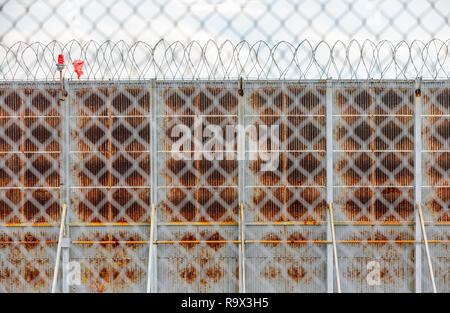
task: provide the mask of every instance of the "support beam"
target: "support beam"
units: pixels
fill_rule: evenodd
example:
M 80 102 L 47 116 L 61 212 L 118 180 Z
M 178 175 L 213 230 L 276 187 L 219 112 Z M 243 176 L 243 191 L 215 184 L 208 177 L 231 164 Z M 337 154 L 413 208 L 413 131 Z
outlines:
M 147 282 L 147 293 L 150 293 L 152 290 L 152 282 L 154 274 L 153 271 L 153 267 L 154 259 L 153 261 L 154 249 L 154 236 L 155 214 L 155 208 L 154 204 L 152 204 L 151 209 L 151 220 L 150 235 L 149 248 L 148 261 Z
M 240 210 L 241 230 L 240 236 L 241 242 L 240 241 L 241 260 L 241 282 L 242 288 L 239 292 L 244 293 L 246 292 L 245 273 L 245 238 L 244 217 L 244 206 L 241 202 L 240 206 Z
M 56 260 L 54 270 L 53 280 L 51 292 L 56 294 L 56 288 L 59 269 L 60 264 L 61 252 L 62 242 L 65 226 L 65 218 L 67 209 L 67 205 L 63 203 L 62 210 L 61 221 L 57 247 Z
M 69 274 L 70 252 L 71 239 L 63 236 L 61 245 L 62 249 L 62 258 L 63 262 L 62 271 L 63 275 L 62 276 L 62 282 L 63 284 L 62 289 L 63 293 L 69 293 L 70 291 L 70 287 L 68 279 Z M 66 234 L 63 235 L 66 236 Z M 65 230 L 67 229 L 66 227 Z
M 422 207 L 420 203 L 417 203 L 418 210 L 419 214 L 421 228 L 424 241 L 425 248 L 428 265 L 432 286 L 433 293 L 437 293 L 435 282 L 434 272 L 433 269 L 429 250 L 427 237 L 424 223 L 423 216 Z
M 422 102 L 420 85 L 421 81 L 421 78 L 416 80 L 415 89 L 414 134 L 414 199 L 415 203 L 421 203 L 422 201 L 421 197 L 422 177 L 422 157 L 421 152 L 422 148 L 421 127 L 421 116 Z M 418 293 L 422 292 L 422 247 L 421 243 L 422 239 L 420 228 L 420 219 L 418 210 L 418 206 L 416 206 L 414 214 L 415 230 L 415 241 L 416 241 L 414 250 L 415 260 L 415 292 Z
M 333 203 L 333 130 L 332 126 L 333 108 L 333 92 L 331 79 L 328 79 L 326 86 L 326 200 L 328 204 Z M 326 266 L 327 288 L 328 293 L 334 293 L 333 272 L 333 247 L 329 243 L 326 247 Z M 327 228 L 326 240 L 329 242 L 332 240 L 332 236 L 330 224 L 330 212 L 327 210 L 326 220 Z
M 332 204 L 330 202 L 329 207 L 330 221 L 330 225 L 332 236 L 333 253 L 336 276 L 336 280 L 337 292 L 341 293 L 340 279 L 338 263 L 337 255 L 337 251 L 335 235 L 333 212 Z
M 239 261 L 239 293 L 245 293 L 245 262 L 244 255 L 245 247 L 244 236 L 245 232 L 244 227 L 244 207 L 243 203 L 245 202 L 245 159 L 246 161 L 245 152 L 245 142 L 246 138 L 245 129 L 245 102 L 243 80 L 242 77 L 239 82 L 238 113 L 237 154 L 238 162 L 238 203 L 240 204 L 239 211 L 239 219 L 238 228 L 240 235 L 240 242 L 241 246 L 238 253 Z
M 157 109 L 158 101 L 156 80 L 152 80 L 151 85 L 151 95 L 150 99 L 151 103 L 150 129 L 151 151 L 151 201 L 152 205 L 151 210 L 150 239 L 149 246 L 148 273 L 147 292 L 157 293 L 157 246 L 153 244 L 157 237 L 157 227 L 158 223 L 157 210 L 158 198 L 157 200 L 158 188 L 157 183 L 158 171 L 157 167 L 158 153 L 158 140 L 157 133 L 158 129 L 157 118 Z

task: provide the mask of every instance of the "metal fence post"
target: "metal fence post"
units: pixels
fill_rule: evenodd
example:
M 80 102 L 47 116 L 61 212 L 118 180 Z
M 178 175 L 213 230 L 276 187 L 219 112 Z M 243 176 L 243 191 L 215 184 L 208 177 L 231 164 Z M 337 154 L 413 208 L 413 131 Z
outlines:
M 332 118 L 333 116 L 333 91 L 332 80 L 328 78 L 326 86 L 326 200 L 328 205 L 333 203 L 333 128 Z M 327 293 L 334 293 L 333 266 L 333 246 L 327 243 L 326 250 L 326 261 Z M 326 220 L 327 230 L 326 239 L 328 243 L 332 240 L 332 236 L 330 224 L 330 211 L 327 210 Z
M 62 289 L 63 293 L 69 293 L 68 271 L 68 267 L 70 260 L 70 248 L 71 240 L 69 235 L 70 211 L 71 206 L 70 197 L 70 188 L 71 184 L 70 173 L 70 105 L 71 101 L 70 86 L 67 82 L 64 87 L 67 88 L 67 98 L 62 104 L 63 108 L 62 109 L 63 114 L 62 119 L 62 143 L 61 147 L 62 151 L 61 155 L 63 163 L 63 191 L 64 199 L 61 200 L 67 204 L 67 210 L 68 210 L 65 220 L 64 236 L 62 244 L 62 250 L 63 266 L 62 271 L 63 275 L 62 280 L 63 284 Z
M 157 245 L 154 244 L 157 238 L 157 202 L 158 204 L 157 195 L 157 174 L 158 176 L 157 167 L 157 155 L 158 151 L 157 142 L 157 110 L 156 106 L 158 105 L 156 89 L 156 80 L 151 80 L 151 93 L 150 97 L 151 111 L 150 129 L 151 151 L 151 207 L 152 211 L 151 215 L 150 236 L 149 245 L 148 262 L 147 285 L 147 293 L 157 293 Z
M 421 152 L 422 148 L 421 127 L 421 109 L 422 103 L 420 86 L 421 78 L 416 80 L 415 87 L 415 105 L 414 118 L 415 116 L 414 125 L 414 190 L 414 203 L 421 203 L 422 172 L 422 163 Z M 422 292 L 422 240 L 422 236 L 420 228 L 420 220 L 418 208 L 416 204 L 414 213 L 415 243 L 415 247 L 414 251 L 415 259 L 415 292 L 418 293 Z
M 245 261 L 244 254 L 245 248 L 244 233 L 245 229 L 244 227 L 245 219 L 244 215 L 245 189 L 245 142 L 246 138 L 245 129 L 245 100 L 244 93 L 243 80 L 241 77 L 240 82 L 238 104 L 238 124 L 237 143 L 238 173 L 238 192 L 239 214 L 238 220 L 239 226 L 239 235 L 241 242 L 241 246 L 239 250 L 239 293 L 245 293 Z

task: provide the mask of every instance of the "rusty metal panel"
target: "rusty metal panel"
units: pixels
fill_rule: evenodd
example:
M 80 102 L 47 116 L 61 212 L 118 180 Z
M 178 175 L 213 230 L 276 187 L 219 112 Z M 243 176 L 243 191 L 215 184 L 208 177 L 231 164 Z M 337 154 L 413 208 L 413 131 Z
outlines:
M 435 278 L 436 288 L 439 293 L 450 293 L 450 244 L 448 241 L 450 238 L 450 231 L 448 230 L 448 226 L 437 226 L 429 225 L 431 226 L 426 226 L 429 243 L 430 252 Z M 432 290 L 431 281 L 425 258 L 425 254 L 423 251 L 422 255 L 424 256 L 422 261 L 423 267 L 422 271 L 424 272 L 422 283 L 424 292 L 431 292 Z
M 44 85 L 32 84 L 27 86 L 13 85 L 6 87 L 0 87 L 0 192 L 2 196 L 0 202 L 0 223 L 56 223 L 59 218 L 59 197 L 57 189 L 60 183 L 59 166 L 60 142 L 60 107 L 57 100 L 58 96 L 55 85 Z
M 335 87 L 333 121 L 334 139 L 334 191 L 336 231 L 343 292 L 404 292 L 413 290 L 414 256 L 412 243 L 414 239 L 412 226 L 407 225 L 414 220 L 414 152 L 413 85 L 408 82 L 372 82 L 358 83 L 336 82 Z M 371 262 L 376 262 L 379 272 L 378 281 L 372 283 L 367 280 L 369 275 Z M 397 226 L 388 226 L 389 222 Z M 375 244 L 371 241 L 382 241 Z M 366 226 L 353 223 L 368 224 Z
M 93 226 L 89 227 L 71 227 L 72 242 L 71 253 L 71 260 L 79 263 L 81 268 L 81 285 L 74 285 L 70 286 L 70 292 L 76 292 L 112 293 L 119 292 L 143 292 L 145 289 L 147 273 L 148 249 L 147 241 L 148 239 L 148 227 L 140 226 Z
M 436 283 L 437 292 L 449 292 L 450 264 L 450 245 L 448 241 L 450 237 L 448 226 L 443 226 L 450 221 L 450 87 L 448 82 L 426 82 L 422 88 L 423 106 L 422 114 L 423 162 L 422 166 L 423 180 L 422 195 L 424 206 L 424 219 L 428 225 L 426 227 L 430 244 L 430 251 Z M 426 260 L 423 260 L 423 284 L 425 292 L 431 292 L 431 280 L 428 272 Z
M 0 86 L 0 229 L 0 292 L 49 292 L 52 279 L 57 238 L 54 226 L 59 220 L 59 197 L 60 175 L 59 170 L 61 118 L 57 87 L 55 84 L 26 84 L 12 83 Z M 31 227 L 31 225 L 41 225 L 47 227 Z
M 247 292 L 324 292 L 326 285 L 326 247 L 322 241 L 326 240 L 326 229 L 324 223 L 326 219 L 326 164 L 325 160 L 326 138 L 325 118 L 326 86 L 324 82 L 302 83 L 282 83 L 246 83 L 247 103 L 245 121 L 246 127 L 254 127 L 257 144 L 255 156 L 255 147 L 250 144 L 246 146 L 245 202 L 246 206 L 246 238 L 257 242 L 246 244 Z M 308 226 L 276 226 L 272 223 L 291 223 L 318 224 L 312 228 Z M 268 159 L 273 162 L 268 170 Z M 296 243 L 290 242 L 298 240 L 307 243 Z
M 82 286 L 71 286 L 71 292 L 136 292 L 145 290 L 147 273 L 148 237 L 151 201 L 150 188 L 150 155 L 150 87 L 144 83 L 127 84 L 111 83 L 97 83 L 93 84 L 71 84 L 70 141 L 70 190 L 71 208 L 70 213 L 71 259 L 81 264 Z
M 58 238 L 57 229 L 53 227 L 9 227 L 0 231 L 0 292 L 28 292 L 32 293 L 41 292 L 49 292 L 51 286 L 55 261 L 56 247 Z
M 370 226 L 360 226 L 345 226 L 337 227 L 337 235 L 336 240 L 341 243 L 338 244 L 338 256 L 341 275 L 341 284 L 343 292 L 411 292 L 414 287 L 414 228 L 405 226 L 386 226 L 382 225 Z M 375 262 L 379 265 L 378 272 L 378 279 L 369 273 L 375 270 L 370 266 L 370 262 Z M 369 281 L 372 277 L 373 281 Z
M 402 83 L 382 84 L 371 83 L 367 84 L 336 83 L 334 122 L 334 167 L 335 173 L 334 180 L 335 184 L 334 193 L 337 220 L 358 221 L 407 221 L 413 218 L 414 206 L 412 192 L 414 177 L 414 160 L 413 155 L 414 147 L 413 122 L 412 113 L 413 97 L 411 84 Z
M 145 290 L 147 278 L 149 228 L 151 205 L 151 157 L 156 157 L 157 182 L 157 288 L 159 292 L 237 292 L 242 278 L 239 274 L 240 258 L 245 257 L 246 292 L 326 292 L 326 158 L 325 120 L 326 84 L 322 81 L 300 82 L 245 82 L 243 123 L 257 130 L 246 138 L 245 160 L 238 160 L 237 143 L 213 145 L 211 139 L 219 139 L 228 126 L 236 127 L 241 116 L 238 110 L 239 82 L 173 82 L 156 83 L 157 154 L 152 155 L 150 141 L 152 92 L 149 83 L 102 82 L 69 84 L 70 100 L 70 196 L 69 219 L 71 240 L 70 259 L 81 263 L 82 285 L 69 287 L 71 292 L 141 292 Z M 342 290 L 346 292 L 410 292 L 414 290 L 414 98 L 412 82 L 333 81 L 333 108 L 334 214 Z M 56 84 L 11 84 L 0 88 L 0 292 L 49 292 L 53 270 L 60 208 L 61 162 L 61 114 Z M 438 292 L 449 292 L 449 273 L 450 147 L 450 88 L 447 82 L 423 82 L 422 137 L 422 188 L 425 222 Z M 259 150 L 276 155 L 276 166 L 264 171 L 266 161 L 258 151 L 256 159 L 249 140 L 267 136 L 258 126 L 278 126 L 279 147 L 272 138 Z M 192 136 L 190 145 L 183 147 L 182 160 L 172 153 L 180 138 L 175 128 L 184 124 Z M 245 255 L 240 252 L 241 239 L 238 226 L 240 197 L 244 201 Z M 432 291 L 424 252 L 422 267 L 423 292 Z M 380 282 L 369 284 L 370 262 L 379 263 Z M 205 136 L 209 127 L 221 129 L 222 133 Z M 241 195 L 239 165 L 245 168 Z
M 158 292 L 237 292 L 239 279 L 238 252 L 239 246 L 235 243 L 229 241 L 238 241 L 238 233 L 235 226 L 183 226 L 159 226 L 158 231 L 158 270 Z
M 73 210 L 71 210 L 71 222 L 95 222 L 99 223 L 110 222 L 120 222 L 125 223 L 148 222 L 149 214 L 150 194 L 150 90 L 143 84 L 130 85 L 114 84 L 100 84 L 84 85 L 71 86 L 72 97 L 71 128 L 71 144 L 70 159 L 72 171 L 72 184 L 71 189 Z
M 326 238 L 326 225 L 308 226 L 247 226 L 246 240 L 257 242 L 246 244 L 247 288 L 248 292 L 326 292 L 326 247 L 324 242 Z
M 429 83 L 424 86 L 423 90 L 424 108 L 422 113 L 423 125 L 423 184 L 423 200 L 425 207 L 425 215 L 427 220 L 438 222 L 450 222 L 450 88 L 448 84 L 440 83 Z
M 238 245 L 221 241 L 238 240 L 238 175 L 237 142 L 227 144 L 221 140 L 225 137 L 227 126 L 233 130 L 237 124 L 238 92 L 237 85 L 233 83 L 206 82 L 192 83 L 157 83 L 158 101 L 157 106 L 158 152 L 157 160 L 158 174 L 157 182 L 158 186 L 158 241 L 170 240 L 175 242 L 158 245 L 158 291 L 167 292 L 236 292 L 238 288 Z M 177 129 L 182 125 L 187 131 L 187 144 L 178 150 L 176 145 L 183 139 Z M 220 241 L 218 243 L 188 243 L 192 241 Z M 164 226 L 164 224 L 184 223 L 184 226 Z M 208 129 L 220 131 L 220 135 L 215 132 L 208 135 Z M 193 226 L 192 222 L 203 226 Z
M 324 221 L 326 205 L 325 200 L 325 134 L 325 85 L 318 83 L 309 85 L 292 83 L 272 84 L 255 84 L 247 84 L 247 91 L 246 126 L 255 126 L 257 139 L 262 142 L 267 135 L 260 126 L 278 128 L 278 144 L 278 148 L 274 149 L 273 143 L 270 138 L 265 144 L 260 142 L 258 148 L 261 152 L 254 156 L 251 145 L 247 146 L 245 189 L 245 199 L 248 209 L 246 219 L 251 222 L 262 221 Z M 277 158 L 272 169 L 264 171 L 263 165 L 268 162 L 262 157 L 264 152 L 272 153 Z

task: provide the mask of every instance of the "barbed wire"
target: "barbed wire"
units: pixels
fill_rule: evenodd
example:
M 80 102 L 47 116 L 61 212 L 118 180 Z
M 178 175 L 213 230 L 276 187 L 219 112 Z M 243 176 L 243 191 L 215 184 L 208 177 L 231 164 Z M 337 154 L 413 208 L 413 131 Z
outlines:
M 449 50 L 450 40 L 434 39 L 426 42 L 418 40 L 410 42 L 402 41 L 395 43 L 385 40 L 377 42 L 369 40 L 360 41 L 354 40 L 347 42 L 337 41 L 331 44 L 324 41 L 314 44 L 306 39 L 297 44 L 284 41 L 271 45 L 264 41 L 252 43 L 245 41 L 234 43 L 228 40 L 221 43 L 211 40 L 204 44 L 194 41 L 184 44 L 180 41 L 170 42 L 162 39 L 153 45 L 141 41 L 129 44 L 124 41 L 106 41 L 101 43 L 94 41 L 84 43 L 74 40 L 64 43 L 55 40 L 49 43 L 36 42 L 32 43 L 18 42 L 10 46 L 0 44 L 0 80 L 59 80 L 56 67 L 58 54 L 64 54 L 67 65 L 63 73 L 65 78 L 77 79 L 72 62 L 79 59 L 84 61 L 82 80 L 141 80 L 145 79 L 186 80 L 229 80 L 238 78 L 263 80 L 278 79 L 367 79 L 413 79 L 420 76 L 426 79 L 450 79 L 450 59 Z

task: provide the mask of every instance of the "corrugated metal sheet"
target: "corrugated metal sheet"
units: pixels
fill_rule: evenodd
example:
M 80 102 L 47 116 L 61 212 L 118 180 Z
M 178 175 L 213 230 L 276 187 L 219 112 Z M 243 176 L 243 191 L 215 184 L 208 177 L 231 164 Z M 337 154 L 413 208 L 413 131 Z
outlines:
M 326 110 L 327 92 L 332 94 L 333 168 L 333 201 L 341 285 L 343 292 L 412 292 L 415 284 L 414 229 L 414 87 L 412 82 L 333 81 L 331 91 L 324 81 L 298 82 L 245 82 L 244 96 L 240 97 L 239 82 L 111 82 L 69 83 L 69 142 L 63 143 L 62 119 L 66 114 L 59 103 L 56 84 L 11 84 L 0 87 L 0 243 L 0 291 L 49 292 L 54 264 L 64 180 L 68 174 L 70 204 L 67 236 L 71 236 L 70 259 L 81 263 L 82 285 L 70 287 L 70 292 L 145 292 L 148 277 L 149 237 L 151 204 L 156 204 L 156 289 L 160 292 L 236 292 L 242 289 L 243 279 L 240 272 L 244 263 L 245 289 L 249 292 L 327 292 L 327 235 Z M 447 82 L 423 82 L 422 137 L 422 186 L 424 214 L 438 291 L 448 292 L 449 270 L 450 162 L 450 88 Z M 235 127 L 240 124 L 257 129 L 251 136 L 263 137 L 265 132 L 259 126 L 278 126 L 279 146 L 271 139 L 261 148 L 276 159 L 275 168 L 263 172 L 267 160 L 260 155 L 254 160 L 249 138 L 244 148 L 245 160 L 236 160 L 240 152 L 236 141 L 224 146 L 211 144 L 220 135 L 202 136 L 209 126 L 217 126 L 225 134 L 227 126 Z M 182 152 L 191 159 L 177 159 L 171 151 L 181 135 L 173 133 L 178 125 L 186 125 L 194 139 Z M 380 263 L 380 285 L 367 283 L 368 265 L 372 260 Z M 427 262 L 422 252 L 423 291 L 431 291 Z M 68 147 L 69 174 L 63 172 L 61 147 Z M 244 223 L 240 223 L 239 203 L 244 203 Z M 241 228 L 245 236 L 245 250 L 241 251 Z

